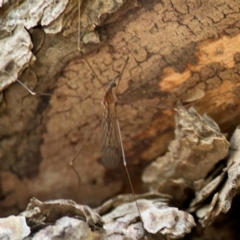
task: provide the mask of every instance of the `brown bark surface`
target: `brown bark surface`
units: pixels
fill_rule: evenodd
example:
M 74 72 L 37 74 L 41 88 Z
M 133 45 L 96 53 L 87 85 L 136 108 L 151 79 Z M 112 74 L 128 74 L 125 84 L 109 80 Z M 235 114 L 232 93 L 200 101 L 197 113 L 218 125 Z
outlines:
M 240 3 L 236 1 L 221 1 L 217 0 L 205 1 L 196 0 L 186 2 L 166 0 L 162 1 L 146 1 L 132 2 L 114 13 L 101 19 L 100 26 L 96 31 L 100 34 L 101 44 L 84 45 L 82 49 L 87 59 L 102 82 L 106 83 L 120 72 L 128 56 L 129 61 L 119 86 L 117 110 L 129 169 L 136 192 L 145 191 L 141 183 L 141 175 L 144 168 L 151 161 L 165 152 L 169 142 L 173 138 L 174 124 L 174 111 L 167 109 L 159 109 L 155 106 L 172 108 L 178 104 L 193 104 L 199 113 L 206 113 L 216 121 L 223 132 L 230 133 L 239 124 L 240 113 L 239 109 L 240 101 L 240 55 L 239 51 L 240 39 Z M 104 91 L 77 49 L 77 22 L 76 3 L 68 3 L 75 6 L 75 16 L 68 13 L 74 24 L 56 34 L 46 34 L 40 25 L 29 30 L 33 44 L 33 53 L 37 59 L 22 74 L 20 78 L 29 88 L 39 92 L 49 92 L 53 94 L 75 95 L 80 97 L 40 97 L 32 96 L 16 82 L 4 90 L 1 104 L 0 125 L 1 143 L 0 141 L 1 172 L 0 207 L 2 216 L 21 211 L 25 208 L 31 195 L 43 200 L 62 198 L 70 198 L 80 203 L 96 206 L 104 200 L 120 192 L 131 192 L 122 163 L 114 170 L 107 170 L 102 166 L 98 135 L 99 128 L 95 128 L 76 159 L 75 166 L 81 178 L 80 187 L 77 178 L 69 163 L 93 127 L 101 120 L 101 101 L 104 95 Z M 87 28 L 92 34 L 94 29 L 88 29 L 91 24 L 85 24 L 84 15 L 89 2 L 84 0 L 81 23 L 84 27 L 81 32 L 82 42 L 86 37 Z M 5 64 L 4 71 L 10 71 L 13 67 L 10 61 Z M 92 25 L 96 25 L 96 19 L 91 19 Z

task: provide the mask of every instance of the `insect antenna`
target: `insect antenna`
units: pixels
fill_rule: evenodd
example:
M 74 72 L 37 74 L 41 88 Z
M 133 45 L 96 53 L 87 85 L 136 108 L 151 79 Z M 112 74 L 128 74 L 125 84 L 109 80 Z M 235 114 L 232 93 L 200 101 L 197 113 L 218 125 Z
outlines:
M 129 60 L 129 58 L 128 56 L 125 62 L 125 64 L 119 76 L 119 78 L 116 88 L 115 93 L 116 95 L 118 91 L 118 87 L 120 82 L 122 78 L 122 76 L 124 72 L 126 66 Z

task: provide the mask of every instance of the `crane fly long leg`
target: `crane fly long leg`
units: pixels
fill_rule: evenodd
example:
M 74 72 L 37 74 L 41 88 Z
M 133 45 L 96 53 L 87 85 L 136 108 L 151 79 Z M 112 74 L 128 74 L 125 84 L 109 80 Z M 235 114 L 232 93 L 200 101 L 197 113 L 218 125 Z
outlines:
M 136 208 L 137 206 L 138 213 L 142 222 L 142 225 L 144 231 L 144 226 L 142 217 L 141 215 L 139 206 L 137 200 L 135 192 L 133 186 L 130 176 L 129 172 L 128 171 L 127 164 L 125 156 L 125 152 L 124 151 L 122 139 L 120 127 L 118 119 L 116 119 L 117 121 L 117 126 L 119 137 L 120 143 L 122 154 L 123 163 L 126 171 L 127 175 L 130 185 L 133 195 L 134 199 L 136 203 Z
M 77 40 L 78 50 L 81 51 L 80 41 L 81 37 L 81 21 L 80 23 L 81 17 L 81 8 L 82 0 L 78 0 L 78 30 L 77 32 L 78 36 Z
M 78 178 L 79 186 L 81 182 L 81 178 L 79 174 L 74 166 L 74 162 L 77 157 L 85 144 L 91 135 L 94 130 L 98 125 L 98 124 L 94 126 L 93 126 L 89 132 L 87 136 L 82 143 L 80 147 L 74 157 L 69 164 L 70 164 L 70 166 L 73 170 L 77 176 Z
M 99 77 L 97 75 L 92 67 L 88 61 L 85 57 L 84 54 L 81 49 L 81 10 L 82 0 L 78 0 L 78 23 L 77 40 L 77 48 L 83 58 L 87 64 L 88 66 L 91 70 L 95 77 L 98 81 L 103 89 L 106 91 L 106 90 L 103 83 Z

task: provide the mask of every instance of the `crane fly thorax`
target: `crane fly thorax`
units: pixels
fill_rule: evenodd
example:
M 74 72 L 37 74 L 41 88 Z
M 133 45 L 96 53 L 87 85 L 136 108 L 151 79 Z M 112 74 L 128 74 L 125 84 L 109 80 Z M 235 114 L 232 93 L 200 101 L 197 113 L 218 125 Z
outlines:
M 112 88 L 110 88 L 106 93 L 104 97 L 103 103 L 104 107 L 108 108 L 109 106 L 114 105 L 115 105 L 116 100 L 114 95 L 112 91 Z

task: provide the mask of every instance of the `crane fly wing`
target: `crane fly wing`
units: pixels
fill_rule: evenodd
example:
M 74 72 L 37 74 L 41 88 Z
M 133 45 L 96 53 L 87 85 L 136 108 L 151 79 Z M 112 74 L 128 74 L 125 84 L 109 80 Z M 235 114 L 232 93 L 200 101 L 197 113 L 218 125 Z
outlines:
M 101 140 L 100 138 L 101 146 L 102 158 L 102 162 L 106 168 L 116 168 L 122 155 L 121 154 L 121 148 L 119 140 L 117 125 L 117 117 L 116 112 L 114 107 L 110 105 L 106 105 L 108 106 L 104 106 L 104 107 L 101 126 Z

